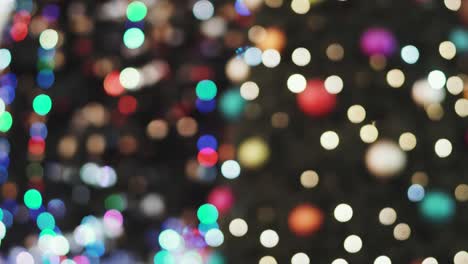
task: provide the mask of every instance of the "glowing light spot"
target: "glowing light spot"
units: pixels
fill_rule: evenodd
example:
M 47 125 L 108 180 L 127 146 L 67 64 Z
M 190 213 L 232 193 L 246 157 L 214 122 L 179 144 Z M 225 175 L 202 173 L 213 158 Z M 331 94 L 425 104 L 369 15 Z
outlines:
M 419 59 L 419 51 L 415 46 L 411 45 L 406 45 L 408 46 L 403 47 L 401 51 L 401 58 L 408 64 L 412 64 L 416 63 Z
M 130 90 L 135 90 L 139 88 L 141 80 L 141 74 L 137 69 L 130 67 L 124 69 L 120 72 L 119 79 L 120 83 L 125 89 Z
M 202 80 L 197 84 L 196 89 L 196 93 L 198 97 L 199 98 L 206 101 L 211 100 L 217 95 L 217 87 L 215 83 L 213 81 L 209 80 Z
M 40 193 L 35 189 L 29 189 L 24 195 L 24 202 L 26 206 L 30 209 L 39 209 L 42 204 L 42 197 Z
M 33 101 L 33 108 L 35 112 L 39 115 L 43 116 L 48 114 L 50 111 L 52 107 L 52 101 L 48 95 L 44 94 L 39 94 L 41 95 L 36 96 Z
M 306 14 L 310 9 L 310 4 L 309 0 L 292 0 L 291 5 L 292 10 L 296 13 L 299 14 Z
M 147 8 L 145 4 L 139 1 L 134 1 L 130 3 L 127 8 L 127 17 L 130 21 L 135 22 L 141 21 L 142 20 L 146 17 L 147 13 Z
M 339 258 L 340 259 L 336 259 L 330 264 L 348 264 L 348 263 L 345 259 Z
M 271 256 L 265 256 L 260 259 L 258 264 L 278 264 L 275 258 Z
M 241 168 L 238 162 L 233 160 L 228 160 L 224 162 L 221 167 L 221 172 L 224 177 L 228 179 L 234 179 L 240 176 Z
M 311 54 L 310 53 L 306 48 L 300 47 L 294 50 L 292 54 L 292 62 L 298 66 L 305 66 L 310 63 L 311 58 Z
M 259 94 L 259 89 L 258 85 L 254 82 L 250 81 L 243 83 L 240 88 L 240 94 L 244 99 L 249 101 L 253 100 L 257 98 Z
M 331 94 L 337 94 L 341 92 L 343 88 L 343 83 L 342 79 L 338 76 L 337 75 L 334 75 L 327 77 L 324 83 L 325 89 Z
M 158 239 L 159 243 L 162 248 L 170 251 L 178 249 L 181 245 L 182 241 L 180 235 L 175 231 L 171 229 L 168 229 L 161 232 Z
M 205 240 L 208 245 L 212 247 L 218 247 L 223 244 L 224 240 L 224 236 L 222 232 L 219 229 L 215 228 L 214 229 L 210 229 L 205 235 Z
M 294 93 L 299 93 L 305 90 L 305 89 L 307 85 L 307 81 L 305 77 L 303 75 L 299 74 L 294 74 L 290 76 L 287 81 L 287 86 L 290 91 Z
M 201 206 L 200 206 L 197 212 L 197 216 L 201 223 L 206 224 L 211 224 L 216 223 L 219 214 L 217 209 L 214 205 L 210 204 L 205 204 Z
M 406 240 L 410 237 L 411 233 L 411 229 L 408 225 L 404 223 L 399 223 L 401 224 L 396 225 L 393 231 L 393 235 L 395 239 L 401 241 Z
M 409 132 L 404 132 L 406 133 L 402 133 L 399 138 L 399 144 L 402 150 L 406 151 L 410 151 L 414 149 L 416 147 L 417 141 L 415 135 Z
M 466 251 L 460 251 L 456 253 L 453 259 L 454 263 L 455 264 L 467 264 L 468 262 L 468 252 Z
M 319 181 L 319 177 L 317 173 L 315 171 L 311 170 L 306 170 L 301 174 L 300 179 L 301 184 L 306 188 L 313 188 L 318 185 Z
M 291 264 L 309 264 L 310 262 L 310 258 L 304 253 L 301 252 L 299 253 L 294 254 L 292 258 L 291 259 Z
M 405 76 L 403 72 L 401 70 L 397 69 L 392 69 L 387 73 L 386 78 L 387 82 L 391 87 L 395 88 L 399 88 L 404 84 L 405 80 Z
M 387 225 L 391 225 L 396 221 L 397 217 L 397 214 L 395 210 L 392 208 L 388 207 L 382 209 L 379 214 L 379 222 L 384 225 L 389 226 Z
M 33 257 L 29 252 L 23 251 L 16 256 L 16 263 L 21 264 L 34 264 L 35 262 Z
M 125 46 L 130 49 L 136 49 L 142 46 L 145 40 L 145 36 L 143 31 L 141 29 L 137 28 L 130 28 L 125 31 L 123 38 L 123 41 Z
M 390 264 L 392 263 L 390 258 L 386 256 L 381 256 L 377 257 L 374 261 L 374 264 Z
M 51 214 L 47 212 L 40 213 L 36 220 L 37 225 L 41 230 L 48 229 L 54 229 L 55 227 L 55 220 L 52 214 Z
M 39 42 L 42 48 L 47 50 L 55 48 L 58 42 L 59 38 L 58 32 L 52 29 L 46 29 L 41 33 L 39 38 Z
M 193 13 L 196 18 L 200 20 L 207 20 L 211 18 L 214 14 L 214 8 L 213 4 L 210 1 L 206 0 L 200 0 L 195 3 L 193 7 Z
M 452 76 L 448 78 L 446 85 L 449 92 L 450 93 L 454 95 L 458 95 L 459 94 L 463 91 L 464 87 L 464 84 L 463 79 L 457 76 Z
M 455 102 L 454 109 L 457 114 L 461 117 L 467 117 L 468 115 L 468 99 L 462 98 L 460 98 Z
M 281 56 L 279 52 L 277 50 L 273 49 L 267 49 L 269 50 L 265 50 L 262 55 L 262 62 L 266 67 L 271 68 L 278 66 L 281 61 Z
M 353 123 L 360 123 L 364 120 L 366 116 L 366 112 L 364 108 L 360 105 L 354 105 L 350 107 L 349 106 L 347 113 L 348 119 Z
M 456 55 L 456 48 L 455 44 L 450 41 L 445 41 L 439 44 L 439 52 L 442 57 L 447 60 L 449 60 L 453 59 Z
M 444 86 L 446 82 L 446 78 L 444 73 L 443 72 L 438 70 L 435 70 L 430 72 L 427 79 L 431 87 L 435 89 L 442 89 Z
M 256 66 L 262 63 L 262 52 L 259 48 L 253 47 L 251 47 L 246 50 L 243 57 L 247 65 L 252 66 Z
M 344 241 L 344 248 L 347 252 L 352 253 L 356 253 L 360 251 L 362 247 L 362 241 L 360 237 L 356 235 L 349 235 Z
M 333 131 L 327 131 L 323 133 L 320 138 L 320 142 L 323 148 L 327 150 L 332 150 L 336 148 L 339 144 L 339 138 L 337 133 Z
M 7 49 L 0 49 L 0 71 L 4 70 L 6 68 L 10 65 L 12 58 L 10 51 Z
M 245 235 L 248 231 L 248 226 L 245 220 L 244 220 L 240 218 L 235 218 L 237 219 L 232 220 L 229 225 L 229 230 L 232 235 L 236 237 L 241 237 Z
M 418 184 L 414 184 L 409 187 L 407 192 L 408 198 L 410 201 L 414 202 L 418 202 L 422 200 L 423 200 L 425 193 L 424 187 Z
M 353 215 L 353 211 L 352 207 L 347 204 L 342 203 L 344 204 L 339 204 L 334 210 L 334 216 L 336 220 L 343 223 L 346 222 L 350 221 Z
M 269 229 L 262 232 L 260 236 L 260 242 L 262 245 L 263 246 L 267 248 L 271 248 L 275 247 L 278 243 L 279 241 L 279 237 L 277 233 L 273 230 Z
M 6 112 L 1 113 L 0 116 L 0 132 L 2 132 L 4 133 L 9 131 L 13 123 L 13 121 L 12 117 L 10 113 L 5 111 Z
M 462 2 L 461 0 L 444 0 L 444 5 L 445 3 L 446 8 L 452 11 L 457 11 L 461 8 Z M 455 264 L 457 264 L 456 262 Z
M 369 124 L 364 126 L 360 129 L 360 137 L 363 142 L 368 143 L 372 143 L 376 141 L 378 137 L 378 131 L 376 127 L 373 125 Z
M 452 150 L 452 146 L 451 142 L 447 139 L 446 139 L 442 138 L 444 139 L 439 139 L 435 144 L 435 151 L 437 155 L 438 156 L 442 158 L 448 157 L 451 154 Z
M 421 264 L 438 264 L 438 262 L 435 258 L 431 257 L 427 257 L 429 258 L 425 258 L 422 262 Z

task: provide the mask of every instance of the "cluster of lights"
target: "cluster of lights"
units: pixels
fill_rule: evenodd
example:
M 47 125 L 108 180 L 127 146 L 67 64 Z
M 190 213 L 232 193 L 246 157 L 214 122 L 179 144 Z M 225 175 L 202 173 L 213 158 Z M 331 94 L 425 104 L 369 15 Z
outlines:
M 188 226 L 184 226 L 180 221 L 174 219 L 166 221 L 166 228 L 159 233 L 158 238 L 158 242 L 161 250 L 156 253 L 154 257 L 154 263 L 192 263 L 196 264 L 207 263 L 218 263 L 216 262 L 210 262 L 221 257 L 213 253 L 207 254 L 206 250 L 207 246 L 212 247 L 218 247 L 224 243 L 224 236 L 218 227 L 217 221 L 219 214 L 215 206 L 211 204 L 204 204 L 197 209 L 197 217 L 200 222 L 197 229 Z
M 115 185 L 117 181 L 117 175 L 115 171 L 112 167 L 108 166 L 100 166 L 94 163 L 85 163 L 80 170 L 80 176 L 83 182 L 91 186 L 99 188 L 107 188 L 111 187 Z
M 126 12 L 130 27 L 125 30 L 123 37 L 123 42 L 125 46 L 129 49 L 136 49 L 140 48 L 143 44 L 145 40 L 145 35 L 142 29 L 142 23 L 139 23 L 147 16 L 147 9 L 146 5 L 142 2 L 138 1 L 132 1 L 127 7 L 127 12 Z

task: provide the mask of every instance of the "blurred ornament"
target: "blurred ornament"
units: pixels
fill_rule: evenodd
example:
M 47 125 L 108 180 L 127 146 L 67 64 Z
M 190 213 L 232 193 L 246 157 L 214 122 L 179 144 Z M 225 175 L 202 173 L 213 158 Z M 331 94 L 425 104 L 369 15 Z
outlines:
M 230 187 L 224 186 L 220 186 L 215 188 L 210 192 L 210 193 L 207 198 L 207 202 L 214 205 L 218 210 L 219 213 L 222 214 L 226 213 L 230 210 L 234 203 L 234 195 Z
M 242 166 L 251 169 L 255 169 L 262 166 L 268 160 L 270 155 L 270 151 L 269 147 L 265 141 L 265 140 L 259 137 L 252 137 L 243 141 L 240 145 L 238 151 L 238 159 Z
M 405 152 L 402 151 L 397 144 L 391 141 L 385 140 L 380 140 L 370 146 L 367 151 L 365 155 L 365 162 L 368 169 L 370 173 L 379 178 L 390 178 L 395 176 L 399 173 L 405 168 L 407 160 Z
M 306 114 L 310 116 L 317 117 L 325 116 L 334 110 L 336 103 L 336 97 L 334 94 L 330 94 L 325 88 L 323 80 L 314 79 L 308 81 L 306 89 L 302 92 L 297 95 L 297 102 L 300 109 Z
M 264 37 L 262 37 L 261 42 L 257 42 L 257 47 L 264 51 L 268 49 L 274 49 L 278 51 L 282 51 L 286 44 L 286 37 L 285 33 L 281 29 L 274 27 L 269 27 L 271 28 L 266 28 L 266 31 Z
M 365 31 L 362 35 L 360 40 L 360 44 L 361 50 L 365 55 L 369 56 L 378 55 L 382 55 L 388 57 L 394 54 L 396 50 L 397 46 L 397 42 L 394 34 L 390 31 L 384 28 L 376 27 L 372 27 Z
M 290 211 L 288 219 L 288 223 L 290 230 L 298 236 L 308 236 L 314 233 L 319 230 L 322 225 L 324 220 L 324 216 L 322 210 L 312 205 L 306 203 L 297 206 Z
M 456 207 L 455 208 L 455 203 L 453 197 L 448 194 L 444 192 L 438 191 L 429 191 L 419 205 L 420 212 L 425 219 L 432 222 L 439 223 L 443 223 L 449 221 L 454 216 Z

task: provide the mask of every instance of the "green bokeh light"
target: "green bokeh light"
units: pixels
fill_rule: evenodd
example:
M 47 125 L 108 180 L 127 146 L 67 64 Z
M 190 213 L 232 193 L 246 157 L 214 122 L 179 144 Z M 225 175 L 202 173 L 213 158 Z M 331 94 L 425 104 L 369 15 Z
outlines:
M 154 264 L 176 264 L 175 259 L 170 252 L 165 250 L 160 250 L 154 257 Z
M 42 197 L 40 193 L 40 192 L 35 189 L 29 189 L 24 195 L 24 202 L 27 207 L 31 209 L 39 209 L 42 204 Z
M 223 117 L 229 120 L 236 120 L 241 116 L 244 111 L 246 103 L 245 98 L 244 100 L 240 94 L 240 93 L 239 89 L 230 89 L 223 93 L 223 94 L 220 99 L 219 104 L 219 109 L 220 111 L 223 115 Z
M 201 223 L 206 224 L 212 224 L 216 222 L 218 218 L 218 211 L 216 207 L 214 205 L 210 204 L 207 203 L 199 207 L 198 211 L 197 212 L 197 216 Z
M 0 209 L 0 221 L 4 220 L 3 219 L 4 214 L 2 209 Z
M 217 87 L 215 83 L 213 81 L 209 80 L 203 80 L 199 82 L 196 87 L 196 93 L 199 98 L 206 101 L 211 100 L 216 96 L 217 92 Z
M 11 114 L 8 112 L 6 111 L 0 114 L 0 132 L 8 132 L 10 129 L 13 123 L 13 120 Z
M 39 115 L 43 116 L 48 114 L 50 111 L 52 107 L 52 101 L 48 95 L 44 94 L 39 94 L 41 95 L 36 96 L 33 101 L 33 108 L 35 112 Z
M 105 207 L 107 210 L 114 209 L 119 211 L 123 211 L 125 208 L 125 201 L 122 195 L 116 194 L 112 194 L 105 199 L 104 204 L 105 202 Z
M 137 28 L 130 28 L 124 33 L 123 40 L 125 46 L 130 49 L 136 49 L 140 47 L 144 43 L 145 37 L 144 33 L 141 29 Z
M 143 20 L 147 14 L 147 8 L 145 4 L 139 1 L 134 1 L 128 5 L 127 12 L 127 16 L 129 20 L 133 22 L 137 22 Z
M 52 236 L 56 236 L 56 232 L 51 229 L 43 229 L 40 233 L 39 235 L 41 236 L 48 235 Z
M 424 219 L 428 220 L 432 222 L 443 223 L 449 221 L 453 217 L 455 213 L 456 207 L 455 203 L 452 197 L 448 194 L 444 192 L 437 191 L 433 191 L 426 194 L 425 198 L 421 201 L 420 206 L 420 211 L 424 218 Z
M 41 230 L 48 229 L 54 229 L 55 225 L 55 220 L 52 214 L 51 214 L 47 212 L 40 213 L 36 220 L 37 225 Z

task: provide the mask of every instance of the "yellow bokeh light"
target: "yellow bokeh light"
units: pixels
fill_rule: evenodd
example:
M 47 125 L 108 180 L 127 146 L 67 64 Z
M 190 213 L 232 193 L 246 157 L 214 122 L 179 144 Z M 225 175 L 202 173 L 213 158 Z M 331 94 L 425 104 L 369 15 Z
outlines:
M 293 63 L 297 65 L 298 66 L 305 66 L 310 63 L 311 58 L 311 54 L 310 53 L 306 48 L 300 47 L 294 50 L 291 56 Z
M 372 143 L 376 141 L 378 137 L 378 131 L 376 127 L 373 125 L 369 124 L 364 126 L 360 129 L 360 137 L 363 142 L 368 143 Z
M 387 73 L 386 78 L 387 82 L 391 87 L 395 88 L 399 88 L 404 84 L 405 80 L 405 76 L 403 72 L 401 70 L 397 69 L 392 69 Z
M 435 144 L 435 151 L 437 155 L 438 156 L 442 158 L 448 157 L 451 154 L 452 150 L 452 146 L 451 142 L 447 139 L 443 138 L 444 139 L 439 139 Z
M 400 223 L 394 227 L 393 234 L 394 238 L 401 241 L 406 240 L 410 237 L 411 233 L 411 228 L 405 223 Z
M 309 0 L 292 0 L 291 5 L 292 10 L 296 13 L 299 14 L 306 14 L 310 9 L 310 4 Z
M 259 93 L 259 89 L 258 85 L 254 82 L 250 81 L 243 83 L 240 88 L 240 93 L 242 97 L 246 100 L 250 101 L 255 99 L 258 97 Z
M 344 50 L 342 46 L 340 44 L 336 43 L 332 43 L 327 47 L 326 52 L 327 57 L 332 61 L 339 61 L 343 59 L 344 55 Z
M 461 8 L 462 2 L 461 0 L 444 0 L 444 3 L 447 8 L 448 9 L 452 11 L 457 11 Z
M 300 177 L 300 181 L 303 187 L 308 188 L 313 188 L 318 185 L 319 181 L 319 177 L 317 173 L 315 171 L 311 170 L 307 170 L 303 172 Z
M 452 76 L 450 77 L 449 77 L 446 84 L 447 88 L 447 89 L 451 94 L 456 95 L 460 94 L 463 90 L 464 88 L 464 84 L 463 79 L 458 76 Z
M 340 77 L 336 75 L 332 75 L 332 76 L 327 77 L 324 83 L 325 89 L 331 94 L 337 94 L 341 92 L 343 88 L 343 81 Z
M 417 141 L 415 135 L 409 132 L 404 132 L 406 133 L 402 133 L 399 138 L 399 144 L 401 148 L 405 151 L 409 151 L 414 149 L 416 147 Z
M 387 225 L 385 226 L 391 225 L 395 222 L 397 218 L 397 214 L 395 210 L 392 208 L 388 207 L 382 209 L 379 214 L 379 222 L 383 225 Z
M 461 117 L 467 117 L 468 115 L 468 99 L 463 98 L 459 98 L 455 103 L 454 108 L 456 113 Z
M 337 133 L 333 131 L 327 131 L 323 133 L 320 138 L 320 142 L 323 148 L 327 150 L 332 150 L 336 148 L 339 144 L 339 138 Z
M 456 55 L 456 47 L 452 42 L 448 41 L 443 41 L 445 42 L 440 43 L 439 48 L 439 52 L 441 56 L 445 59 L 449 60 L 453 59 Z
M 455 189 L 454 194 L 456 199 L 461 202 L 467 202 L 468 200 L 468 184 L 459 184 Z
M 249 138 L 241 143 L 238 150 L 238 159 L 242 166 L 252 169 L 257 168 L 261 166 L 268 160 L 270 153 L 269 148 L 267 144 L 262 138 L 258 137 Z
M 353 123 L 360 123 L 364 120 L 366 116 L 366 112 L 364 108 L 360 105 L 354 105 L 350 107 L 347 112 L 348 119 Z
M 305 90 L 307 85 L 307 81 L 305 77 L 303 75 L 299 74 L 293 74 L 288 78 L 287 82 L 287 86 L 290 91 L 294 93 L 300 93 Z

